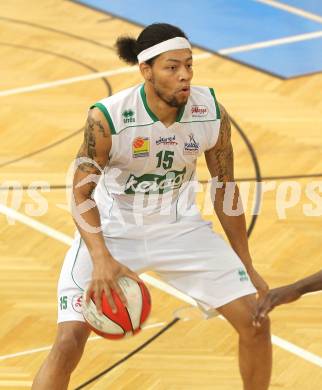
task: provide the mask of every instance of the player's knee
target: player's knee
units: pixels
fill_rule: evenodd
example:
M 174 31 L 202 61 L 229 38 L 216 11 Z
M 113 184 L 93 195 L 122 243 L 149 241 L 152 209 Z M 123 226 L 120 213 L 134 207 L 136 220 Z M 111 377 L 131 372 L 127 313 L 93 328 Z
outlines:
M 241 340 L 248 343 L 255 343 L 260 342 L 264 339 L 270 339 L 270 319 L 267 317 L 263 322 L 261 326 L 256 328 L 253 324 L 253 319 L 251 318 L 240 328 L 239 333 Z
M 83 352 L 86 340 L 77 337 L 77 333 L 73 332 L 61 332 L 57 337 L 51 352 L 51 358 L 55 360 L 57 364 L 58 364 L 66 368 L 73 368 L 77 363 L 81 357 Z

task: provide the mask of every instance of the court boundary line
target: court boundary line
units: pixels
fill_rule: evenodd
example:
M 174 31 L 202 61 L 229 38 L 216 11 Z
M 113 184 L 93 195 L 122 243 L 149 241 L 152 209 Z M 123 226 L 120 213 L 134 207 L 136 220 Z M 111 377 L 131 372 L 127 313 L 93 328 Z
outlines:
M 2 361 L 18 357 L 31 355 L 32 354 L 40 352 L 48 351 L 52 348 L 52 344 L 50 345 L 49 345 L 37 348 L 21 351 L 15 353 L 4 355 L 0 355 L 0 361 Z M 142 326 L 142 330 L 150 329 L 158 327 L 165 326 L 167 322 L 160 322 L 158 323 L 153 323 L 145 325 Z M 91 336 L 93 337 L 89 337 L 87 341 L 103 340 L 105 339 L 101 336 Z M 0 375 L 1 377 L 1 372 Z
M 105 77 L 109 77 L 122 74 L 132 73 L 138 71 L 138 66 L 134 66 L 130 67 L 127 66 L 121 67 L 111 70 L 86 74 L 81 76 L 77 76 L 48 82 L 34 84 L 27 86 L 14 88 L 0 91 L 0 97 L 15 95 L 17 94 L 30 92 L 62 86 L 79 82 L 92 80 Z M 304 34 L 299 34 L 286 37 L 244 45 L 221 49 L 214 53 L 207 51 L 204 53 L 194 55 L 194 60 L 209 59 L 212 55 L 219 54 L 225 59 L 227 54 L 230 54 L 255 50 L 269 47 L 278 46 L 301 41 L 306 41 L 306 40 L 322 38 L 322 30 Z M 255 66 L 254 68 L 258 70 Z
M 291 43 L 309 40 L 312 39 L 317 39 L 322 37 L 322 32 L 320 29 L 319 31 L 311 32 L 310 33 L 298 34 L 281 38 L 278 38 L 266 41 L 263 41 L 251 44 L 243 45 L 225 49 L 221 49 L 217 52 L 224 55 L 229 54 L 245 52 L 268 47 L 279 46 Z
M 322 16 L 319 15 L 305 10 L 300 8 L 289 5 L 275 0 L 252 0 L 258 3 L 261 3 L 284 11 L 304 18 L 310 20 L 317 22 L 322 24 Z
M 71 237 L 49 226 L 23 214 L 0 203 L 0 213 L 10 217 L 40 232 L 65 244 L 70 245 L 73 240 Z M 272 343 L 284 350 L 322 368 L 322 357 L 308 351 L 290 342 L 272 334 Z M 196 307 L 198 306 L 195 300 L 172 287 L 168 285 L 164 282 L 144 273 L 139 276 L 147 283 L 158 289 L 171 295 L 178 299 L 188 303 Z
M 26 380 L 20 379 L 3 379 L 1 380 L 0 381 L 0 388 L 5 388 L 5 389 L 9 387 L 10 389 L 11 387 L 18 388 L 26 388 L 30 389 L 32 385 L 32 381 L 31 381 L 27 379 Z

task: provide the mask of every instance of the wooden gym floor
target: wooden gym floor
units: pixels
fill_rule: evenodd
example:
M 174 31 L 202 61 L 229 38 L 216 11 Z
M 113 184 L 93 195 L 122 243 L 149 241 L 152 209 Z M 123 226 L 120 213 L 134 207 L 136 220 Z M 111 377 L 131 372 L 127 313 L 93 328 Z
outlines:
M 125 66 L 116 56 L 113 45 L 117 36 L 124 33 L 139 34 L 140 28 L 127 22 L 67 1 L 59 0 L 27 1 L 2 2 L 0 9 L 1 41 L 0 118 L 1 122 L 0 195 L 1 203 L 30 219 L 17 221 L 2 207 L 0 217 L 0 294 L 1 298 L 0 331 L 0 389 L 30 388 L 33 377 L 46 355 L 55 335 L 56 323 L 56 283 L 69 238 L 73 236 L 74 226 L 67 208 L 66 172 L 82 140 L 82 129 L 89 106 L 98 99 L 140 82 L 139 72 L 120 73 L 119 69 Z M 319 209 L 305 192 L 312 181 L 322 183 L 321 137 L 322 119 L 322 73 L 285 81 L 214 55 L 195 61 L 194 84 L 214 86 L 218 98 L 247 136 L 257 155 L 262 177 L 266 185 L 274 184 L 276 188 L 264 194 L 259 215 L 250 238 L 251 250 L 256 267 L 272 287 L 288 283 L 319 270 L 322 263 L 321 240 L 321 217 L 306 216 L 302 210 L 305 203 Z M 197 316 L 191 320 L 178 322 L 145 349 L 87 387 L 91 389 L 201 389 L 232 390 L 241 388 L 237 359 L 237 337 L 228 324 L 220 319 L 202 320 Z M 322 294 L 307 295 L 296 303 L 276 309 L 271 315 L 274 338 L 274 367 L 271 389 L 316 390 L 322 387 Z M 174 311 L 188 304 L 152 286 L 153 311 L 148 324 L 155 325 L 134 338 L 119 342 L 94 339 L 89 342 L 82 360 L 72 377 L 70 389 L 76 388 L 135 349 L 172 320 Z M 237 179 L 251 178 L 247 213 L 249 224 L 255 196 L 254 186 L 255 170 L 248 148 L 234 126 L 233 137 Z M 51 85 L 36 90 L 4 92 L 12 89 L 60 80 L 107 70 L 116 71 L 104 79 L 98 78 L 61 85 Z M 286 218 L 280 218 L 282 211 L 276 207 L 276 198 L 285 196 L 286 180 L 293 180 L 300 191 L 299 202 L 285 211 Z M 43 183 L 49 186 L 40 193 L 48 210 L 39 216 L 39 204 L 32 200 L 31 187 Z M 200 181 L 209 179 L 203 160 L 199 163 L 198 172 Z M 41 222 L 41 227 L 31 226 L 32 221 Z M 200 192 L 198 202 L 202 208 L 203 196 Z M 220 229 L 214 217 L 205 216 L 214 221 L 216 229 Z M 9 184 L 20 188 L 7 190 Z M 290 188 L 285 198 L 291 197 Z M 295 175 L 301 178 L 286 179 Z M 314 354 L 307 357 L 305 351 Z

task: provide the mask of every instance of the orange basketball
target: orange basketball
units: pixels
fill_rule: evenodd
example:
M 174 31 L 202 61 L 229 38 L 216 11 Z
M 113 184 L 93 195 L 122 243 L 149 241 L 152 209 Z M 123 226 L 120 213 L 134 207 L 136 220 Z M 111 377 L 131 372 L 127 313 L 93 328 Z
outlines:
M 124 306 L 120 298 L 116 292 L 112 290 L 112 295 L 117 309 L 116 313 L 113 313 L 104 292 L 102 296 L 102 316 L 97 311 L 94 298 L 92 297 L 89 303 L 86 302 L 86 291 L 84 291 L 82 309 L 84 318 L 92 330 L 96 333 L 108 339 L 120 339 L 129 336 L 134 335 L 140 331 L 142 326 L 149 316 L 151 309 L 151 300 L 149 292 L 147 288 L 143 282 L 138 282 L 128 277 L 121 277 L 118 282 L 128 302 L 127 307 Z

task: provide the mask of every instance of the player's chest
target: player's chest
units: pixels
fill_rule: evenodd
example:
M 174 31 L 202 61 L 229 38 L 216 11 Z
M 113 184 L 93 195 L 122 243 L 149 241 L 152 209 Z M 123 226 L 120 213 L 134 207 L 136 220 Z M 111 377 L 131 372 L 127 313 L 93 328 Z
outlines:
M 178 169 L 191 164 L 195 164 L 196 159 L 203 151 L 204 140 L 202 139 L 201 132 L 194 129 L 188 126 L 184 128 L 175 125 L 174 128 L 160 128 L 156 127 L 148 128 L 135 128 L 135 130 L 127 134 L 121 142 L 123 146 L 126 158 L 123 161 L 135 168 L 147 170 L 151 170 L 151 168 L 155 168 L 167 170 L 174 169 Z

